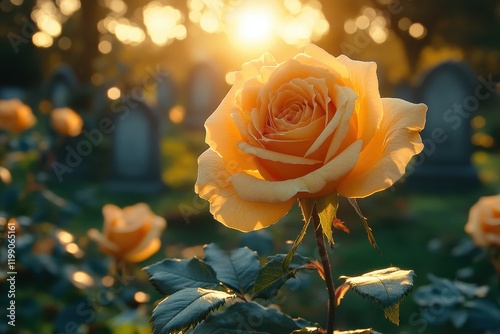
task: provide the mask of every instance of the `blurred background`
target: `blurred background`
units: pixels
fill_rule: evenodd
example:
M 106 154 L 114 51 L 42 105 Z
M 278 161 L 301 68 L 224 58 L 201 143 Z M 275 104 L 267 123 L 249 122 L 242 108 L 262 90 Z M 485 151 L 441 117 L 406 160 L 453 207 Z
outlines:
M 141 268 L 167 256 L 183 258 L 203 255 L 201 245 L 215 241 L 224 247 L 249 246 L 263 256 L 287 251 L 302 226 L 298 209 L 267 230 L 249 235 L 229 230 L 213 220 L 206 203 L 194 194 L 198 157 L 206 148 L 203 124 L 227 92 L 241 64 L 270 51 L 279 62 L 298 53 L 305 44 L 313 42 L 334 55 L 344 54 L 354 59 L 377 62 L 381 97 L 398 97 L 429 105 L 423 152 L 413 160 L 404 179 L 389 189 L 358 202 L 372 227 L 383 256 L 371 248 L 358 217 L 346 201 L 341 203 L 339 218 L 345 221 L 351 233 L 335 231 L 336 246 L 332 254 L 335 277 L 352 276 L 391 265 L 416 270 L 416 288 L 430 284 L 429 275 L 493 287 L 488 299 L 499 299 L 493 269 L 486 253 L 474 247 L 464 231 L 469 209 L 480 197 L 500 193 L 500 17 L 500 1 L 402 0 L 160 0 L 156 1 L 0 0 L 0 99 L 18 98 L 31 107 L 38 121 L 34 127 L 16 136 L 1 132 L 0 164 L 10 172 L 10 182 L 2 175 L 0 186 L 0 210 L 4 218 L 17 217 L 20 231 L 18 238 L 17 314 L 18 326 L 14 329 L 0 323 L 0 330 L 22 333 L 149 333 L 148 320 L 153 304 L 161 297 L 149 284 Z M 136 281 L 124 288 L 109 292 L 109 259 L 104 259 L 86 231 L 103 226 L 101 207 L 109 202 L 122 207 L 144 201 L 168 222 L 159 253 L 135 267 Z M 426 318 L 421 313 L 421 305 L 410 294 L 401 305 L 401 327 L 396 327 L 383 318 L 383 313 L 375 304 L 347 294 L 338 313 L 339 329 L 371 327 L 385 333 L 484 333 L 484 329 L 466 330 L 449 319 L 448 305 L 436 304 L 435 312 Z M 326 299 L 323 283 L 316 276 L 303 274 L 283 290 L 274 303 L 292 315 L 324 324 Z M 71 107 L 82 120 L 82 129 L 75 135 L 62 134 L 50 125 L 53 108 Z M 306 255 L 314 256 L 314 243 L 310 235 L 298 250 Z M 77 314 L 82 300 L 91 300 L 93 313 Z M 105 287 L 107 296 L 104 301 L 98 298 Z M 1 293 L 2 306 L 8 298 Z M 70 321 L 77 325 L 68 330 Z

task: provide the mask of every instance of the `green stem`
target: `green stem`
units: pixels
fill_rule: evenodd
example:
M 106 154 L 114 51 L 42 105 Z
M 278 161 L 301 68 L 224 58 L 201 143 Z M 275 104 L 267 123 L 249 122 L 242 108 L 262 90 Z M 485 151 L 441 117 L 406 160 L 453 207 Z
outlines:
M 320 219 L 316 208 L 314 207 L 312 216 L 314 223 L 316 240 L 319 253 L 324 272 L 328 295 L 328 307 L 327 334 L 333 334 L 334 328 L 336 306 L 335 287 L 333 281 L 330 264 L 324 238 L 323 231 L 322 227 L 320 223 Z

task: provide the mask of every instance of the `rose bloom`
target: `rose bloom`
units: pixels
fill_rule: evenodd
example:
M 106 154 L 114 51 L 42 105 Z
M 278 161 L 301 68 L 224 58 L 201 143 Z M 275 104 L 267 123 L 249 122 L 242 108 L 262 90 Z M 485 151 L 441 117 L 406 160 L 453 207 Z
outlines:
M 270 54 L 244 64 L 236 74 L 236 81 L 219 106 L 206 122 L 206 141 L 210 147 L 199 158 L 199 168 L 195 191 L 210 202 L 210 210 L 216 219 L 227 226 L 243 231 L 257 230 L 274 223 L 285 215 L 299 197 L 317 197 L 333 193 L 352 198 L 364 197 L 387 188 L 401 178 L 410 159 L 422 150 L 423 146 L 419 133 L 424 126 L 427 107 L 422 104 L 413 104 L 396 98 L 380 98 L 375 63 L 354 61 L 345 56 L 334 57 L 316 45 L 308 45 L 303 52 L 279 64 Z
M 52 111 L 51 116 L 51 126 L 55 131 L 57 133 L 63 136 L 76 137 L 81 133 L 83 125 L 83 121 L 79 114 L 78 114 L 73 110 L 69 108 L 57 108 Z
M 110 204 L 105 205 L 102 210 L 104 218 L 104 224 L 102 233 L 94 229 L 89 230 L 88 234 L 90 238 L 96 241 L 99 245 L 101 251 L 116 258 L 119 261 L 123 260 L 129 262 L 139 262 L 145 260 L 159 250 L 161 245 L 160 236 L 166 225 L 165 219 L 156 215 L 152 212 L 147 204 L 139 203 L 132 206 L 129 206 L 122 209 L 114 205 Z
M 24 104 L 18 99 L 11 99 L 9 100 L 0 100 L 0 129 L 2 129 L 14 132 L 20 132 L 25 130 L 31 127 L 36 123 L 36 119 L 30 107 Z
M 486 247 L 490 246 L 495 247 L 500 247 L 500 195 L 492 196 L 481 197 L 478 202 L 471 207 L 469 213 L 468 221 L 465 226 L 465 230 L 472 238 L 475 244 L 482 247 Z

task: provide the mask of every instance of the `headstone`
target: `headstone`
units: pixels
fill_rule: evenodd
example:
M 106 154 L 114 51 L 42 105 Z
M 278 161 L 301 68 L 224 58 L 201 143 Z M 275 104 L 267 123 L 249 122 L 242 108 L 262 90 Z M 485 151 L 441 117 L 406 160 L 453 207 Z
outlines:
M 425 75 L 417 92 L 416 100 L 426 104 L 428 109 L 425 127 L 421 134 L 425 149 L 414 160 L 411 168 L 414 168 L 411 178 L 415 181 L 422 182 L 423 186 L 435 188 L 445 188 L 467 187 L 479 184 L 477 173 L 471 162 L 472 147 L 471 140 L 471 128 L 470 121 L 481 102 L 474 94 L 479 83 L 472 71 L 466 64 L 457 62 L 445 62 L 432 69 Z
M 14 99 L 25 100 L 26 94 L 24 90 L 22 88 L 18 87 L 10 86 L 6 86 L 8 87 L 4 87 L 0 88 L 0 100 L 5 100 Z
M 131 100 L 127 110 L 115 115 L 113 122 L 115 127 L 112 133 L 111 161 L 112 171 L 111 179 L 108 184 L 110 190 L 122 192 L 153 193 L 161 190 L 165 187 L 161 180 L 159 140 L 159 126 L 157 114 L 141 101 Z
M 173 106 L 175 101 L 174 92 L 174 88 L 172 80 L 170 75 L 167 72 L 163 71 L 157 75 L 155 79 L 157 84 L 156 88 L 157 92 L 156 96 L 157 98 L 156 104 L 157 104 L 156 108 L 159 114 L 164 115 L 168 114 L 168 112 Z
M 78 83 L 77 79 L 72 69 L 69 66 L 63 65 L 56 69 L 49 83 L 48 94 L 53 107 L 54 108 L 68 107 L 71 101 L 71 99 L 77 89 Z
M 215 110 L 221 101 L 224 94 L 224 75 L 213 66 L 207 63 L 203 63 L 198 65 L 194 68 L 188 83 L 188 96 L 186 109 L 187 109 L 186 115 L 184 123 L 187 127 L 194 129 L 203 129 L 206 120 Z

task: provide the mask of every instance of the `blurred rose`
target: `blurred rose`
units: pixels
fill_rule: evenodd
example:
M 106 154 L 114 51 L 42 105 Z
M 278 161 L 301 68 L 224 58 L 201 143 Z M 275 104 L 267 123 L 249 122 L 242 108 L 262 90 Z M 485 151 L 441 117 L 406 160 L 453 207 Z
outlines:
M 160 236 L 166 225 L 165 219 L 156 215 L 152 212 L 147 204 L 139 203 L 132 206 L 129 206 L 122 209 L 114 205 L 110 204 L 105 205 L 102 210 L 104 218 L 104 224 L 102 233 L 94 229 L 89 230 L 88 235 L 99 244 L 101 251 L 114 257 L 118 260 L 122 260 L 130 262 L 139 262 L 145 260 L 159 250 L 161 245 Z
M 83 125 L 83 121 L 81 117 L 73 110 L 69 108 L 57 108 L 52 111 L 51 116 L 51 127 L 59 134 L 64 136 L 75 137 L 81 133 Z
M 15 132 L 20 132 L 25 130 L 31 127 L 36 123 L 36 119 L 30 107 L 24 104 L 18 99 L 11 99 L 9 100 L 0 100 L 0 129 L 8 130 Z
M 469 212 L 468 222 L 465 226 L 465 230 L 472 238 L 475 244 L 482 247 L 492 246 L 495 247 L 500 247 L 500 195 L 492 196 L 481 197 L 477 203 L 472 206 Z
M 199 169 L 195 191 L 210 202 L 210 209 L 215 218 L 227 226 L 244 231 L 258 230 L 277 221 L 287 213 L 298 197 L 317 197 L 336 192 L 343 196 L 353 198 L 364 197 L 387 188 L 401 178 L 410 159 L 424 148 L 419 133 L 423 129 L 427 107 L 392 98 L 380 98 L 375 63 L 354 61 L 345 56 L 334 57 L 315 45 L 308 45 L 303 52 L 290 59 L 278 64 L 270 53 L 245 64 L 236 75 L 235 83 L 219 106 L 206 122 L 206 141 L 211 147 L 199 157 Z

